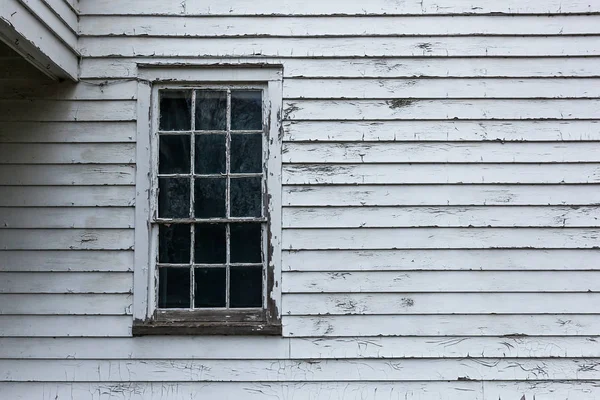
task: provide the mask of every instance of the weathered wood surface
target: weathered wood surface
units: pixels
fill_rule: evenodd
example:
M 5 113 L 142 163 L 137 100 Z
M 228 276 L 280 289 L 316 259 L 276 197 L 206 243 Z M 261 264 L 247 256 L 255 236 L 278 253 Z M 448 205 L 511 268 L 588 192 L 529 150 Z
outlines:
M 0 232 L 0 245 L 3 250 L 66 250 L 70 249 L 75 250 L 125 250 L 133 248 L 133 229 L 61 229 L 57 230 L 47 229 L 2 229 Z
M 22 338 L 43 337 L 131 337 L 131 332 L 132 320 L 131 316 L 106 316 L 98 315 L 94 316 L 54 315 L 0 315 L 0 336 L 5 337 L 18 337 Z M 27 339 L 21 339 L 23 344 L 27 343 Z
M 518 183 L 502 185 L 495 185 L 487 184 L 457 185 L 432 184 L 368 185 L 286 185 L 283 189 L 283 205 L 295 206 L 438 206 L 542 206 L 561 205 L 575 207 L 589 205 L 593 206 L 600 203 L 600 194 L 593 190 L 594 185 L 580 184 L 563 185 L 559 184 L 535 185 Z
M 596 34 L 600 18 L 596 15 L 559 15 L 552 17 L 538 15 L 514 16 L 422 16 L 418 17 L 362 16 L 342 17 L 338 16 L 322 17 L 225 17 L 220 18 L 196 16 L 110 15 L 101 15 L 87 16 L 83 15 L 80 21 L 80 32 L 82 36 L 126 35 L 131 36 L 174 36 L 229 37 L 266 36 L 291 37 L 318 36 L 385 36 L 480 35 L 551 35 Z
M 0 158 L 7 164 L 130 164 L 135 162 L 135 145 L 130 143 L 108 144 L 39 144 L 35 143 L 17 144 L 8 143 L 3 145 L 0 149 Z
M 78 293 L 91 294 L 95 293 L 102 294 L 114 293 L 127 294 L 131 294 L 132 290 L 132 276 L 130 273 L 114 272 L 57 272 L 40 272 L 36 273 L 22 272 L 0 272 L 0 293 L 7 294 L 11 293 L 16 294 L 33 294 L 44 293 L 69 294 Z
M 0 294 L 0 315 L 131 315 L 132 301 L 132 294 L 33 294 Z
M 133 251 L 122 251 L 100 250 L 95 251 L 70 249 L 68 250 L 38 250 L 34 251 L 28 250 L 4 250 L 0 252 L 0 271 L 5 272 L 68 272 L 72 271 L 85 272 L 105 272 L 109 271 L 120 272 L 132 272 L 133 268 Z
M 279 38 L 215 38 L 208 40 L 201 38 L 186 38 L 180 37 L 166 38 L 123 37 L 106 36 L 102 37 L 82 37 L 79 41 L 79 50 L 84 57 L 143 56 L 203 57 L 203 56 L 232 58 L 257 56 L 266 57 L 382 57 L 390 55 L 408 57 L 439 57 L 516 56 L 521 57 L 544 56 L 600 56 L 599 48 L 600 36 L 579 36 L 575 37 L 559 36 L 517 37 L 480 36 L 466 37 L 369 37 L 347 38 L 340 37 L 326 38 L 288 38 L 283 41 Z
M 426 142 L 431 141 L 448 142 L 467 141 L 472 142 L 489 141 L 512 142 L 510 141 L 527 142 L 545 141 L 552 142 L 575 141 L 600 141 L 600 122 L 595 120 L 583 121 L 539 121 L 531 120 L 509 121 L 492 121 L 488 120 L 470 121 L 418 121 L 402 120 L 400 121 L 290 121 L 284 124 L 285 140 L 295 142 L 309 141 L 360 142 L 366 141 L 401 142 Z
M 356 229 L 333 228 L 329 229 L 284 229 L 282 238 L 283 248 L 294 250 L 306 249 L 310 250 L 341 249 L 449 249 L 540 248 L 550 249 L 557 248 L 583 249 L 596 248 L 600 234 L 600 229 L 592 228 L 420 228 L 370 228 Z
M 153 14 L 194 15 L 202 14 L 215 15 L 251 15 L 272 14 L 295 15 L 310 15 L 349 14 L 353 15 L 370 14 L 391 14 L 396 15 L 409 14 L 413 15 L 428 14 L 475 14 L 498 13 L 518 14 L 525 13 L 557 14 L 599 12 L 600 6 L 594 2 L 579 0 L 575 0 L 565 4 L 557 0 L 545 1 L 533 1 L 525 4 L 516 0 L 505 1 L 499 4 L 490 0 L 482 1 L 475 3 L 469 0 L 457 0 L 450 3 L 437 0 L 427 0 L 422 2 L 418 0 L 411 0 L 400 4 L 392 0 L 379 0 L 371 1 L 367 4 L 357 0 L 335 0 L 326 2 L 311 2 L 309 7 L 296 1 L 288 0 L 283 1 L 269 0 L 254 1 L 244 0 L 237 0 L 226 4 L 215 0 L 189 0 L 182 4 L 176 3 L 171 4 L 158 0 L 137 0 L 131 1 L 116 10 L 111 0 L 99 0 L 89 1 L 81 1 L 80 8 L 81 14 L 136 14 L 149 15 Z
M 113 186 L 0 186 L 0 206 L 5 207 L 117 207 L 134 206 L 135 191 L 133 186 L 121 185 Z
M 135 182 L 135 165 L 114 164 L 56 165 L 12 165 L 6 164 L 0 166 L 0 185 L 5 186 L 19 186 L 32 185 L 36 186 L 57 185 L 133 185 Z
M 476 380 L 564 380 L 578 378 L 582 380 L 597 380 L 599 373 L 596 368 L 598 361 L 593 359 L 487 359 L 483 360 L 475 358 L 462 360 L 362 360 L 358 362 L 343 360 L 284 360 L 276 362 L 269 360 L 237 360 L 233 362 L 225 360 L 118 360 L 0 360 L 1 378 L 6 381 L 68 382 L 128 382 L 134 380 L 147 381 L 182 382 L 241 381 L 264 382 L 282 381 L 303 382 L 309 379 L 316 381 L 436 381 L 456 380 L 460 377 Z
M 4 228 L 102 228 L 110 229 L 111 228 L 134 228 L 134 207 L 106 207 L 100 208 L 96 207 L 82 208 L 77 207 L 43 208 L 36 208 L 28 207 L 24 208 L 12 207 L 0 208 L 0 225 Z
M 600 255 L 600 249 L 480 249 L 460 250 L 444 249 L 354 250 L 339 250 L 303 251 L 285 250 L 282 255 L 282 268 L 286 271 L 329 271 L 333 272 L 358 271 L 419 271 L 474 270 L 497 270 L 516 271 L 561 270 L 566 271 L 599 269 L 597 260 Z
M 5 122 L 0 125 L 0 140 L 4 143 L 127 143 L 135 141 L 135 122 L 84 122 L 74 121 L 72 122 Z
M 135 102 L 131 101 L 114 101 L 110 102 L 85 100 L 79 101 L 24 100 L 12 99 L 10 100 L 0 100 L 0 121 L 21 121 L 25 122 L 64 121 L 131 121 L 135 119 Z
M 284 272 L 284 293 L 435 293 L 497 292 L 508 293 L 519 292 L 530 293 L 571 292 L 600 292 L 600 283 L 595 282 L 595 277 L 598 273 L 593 271 L 437 271 L 371 271 L 303 272 Z
M 353 164 L 331 165 L 321 163 L 319 164 L 288 164 L 283 166 L 283 184 L 304 185 L 334 184 L 338 185 L 351 184 L 377 184 L 381 185 L 392 184 L 545 184 L 591 184 L 600 182 L 600 163 L 530 164 L 411 164 Z M 0 168 L 0 183 L 3 176 L 4 168 Z
M 358 143 L 289 143 L 283 146 L 283 162 L 288 164 L 319 163 L 335 164 L 370 163 L 442 163 L 552 163 L 597 162 L 600 151 L 600 143 L 575 142 L 571 143 L 518 143 L 514 142 L 456 143 L 396 143 L 362 142 Z M 92 161 L 103 156 L 103 150 L 109 153 L 110 146 L 96 148 L 97 155 L 83 146 L 68 145 L 58 148 L 68 161 L 69 151 L 73 153 L 72 158 L 76 157 L 77 152 L 88 150 Z M 53 147 L 41 147 L 44 153 L 54 151 Z M 28 157 L 35 157 L 35 146 Z M 122 153 L 130 149 L 125 146 L 121 146 Z M 15 146 L 15 152 L 21 148 Z M 111 159 L 106 156 L 109 163 Z M 128 157 L 129 153 L 122 158 Z
M 596 335 L 600 326 L 597 315 L 563 314 L 565 315 L 392 315 L 316 316 L 283 316 L 283 323 L 284 327 L 283 336 L 306 337 L 345 337 L 368 336 L 502 336 L 509 335 L 523 336 L 579 336 Z
M 305 294 L 283 294 L 283 308 L 288 315 L 393 315 L 478 314 L 510 315 L 519 314 L 596 314 L 600 294 L 596 293 L 432 293 L 382 293 L 374 294 L 354 293 L 350 294 L 309 293 Z M 461 290 L 457 283 L 456 292 Z
M 595 57 L 528 57 L 510 58 L 485 56 L 468 62 L 461 58 L 436 58 L 434 62 L 426 58 L 402 58 L 386 55 L 386 58 L 313 58 L 309 57 L 261 59 L 260 62 L 269 63 L 280 63 L 284 65 L 284 78 L 295 78 L 308 77 L 313 78 L 334 77 L 355 78 L 360 77 L 369 78 L 470 77 L 492 78 L 505 77 L 517 78 L 522 77 L 600 77 L 598 70 L 599 59 Z M 131 78 L 137 76 L 137 63 L 145 63 L 199 65 L 225 63 L 234 65 L 257 62 L 256 58 L 185 58 L 176 56 L 166 57 L 144 57 L 126 58 L 114 56 L 98 58 L 83 58 L 81 62 L 81 77 L 86 79 L 93 78 Z

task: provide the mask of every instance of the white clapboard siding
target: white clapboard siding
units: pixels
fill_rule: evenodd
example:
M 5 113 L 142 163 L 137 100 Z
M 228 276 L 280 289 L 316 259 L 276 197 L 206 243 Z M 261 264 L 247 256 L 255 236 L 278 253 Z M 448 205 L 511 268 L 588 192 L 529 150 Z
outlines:
M 550 250 L 534 249 L 487 249 L 467 250 L 430 249 L 424 250 L 405 249 L 401 250 L 338 250 L 316 251 L 283 251 L 282 256 L 283 271 L 331 271 L 335 272 L 358 271 L 403 271 L 428 270 L 435 271 L 458 270 L 505 270 L 509 271 L 548 270 L 562 270 L 566 271 L 581 270 L 598 270 L 597 260 L 600 255 L 600 249 L 590 249 L 565 250 L 557 249 Z
M 90 338 L 66 338 L 54 339 L 40 338 L 27 341 L 29 345 L 25 347 L 20 346 L 24 341 L 19 338 L 0 338 L 0 359 L 32 358 L 61 359 L 67 355 L 73 359 L 163 359 L 167 360 L 182 359 L 285 359 L 290 357 L 290 339 L 272 336 L 247 336 L 240 340 L 239 336 L 211 336 L 191 335 L 175 338 L 170 338 L 168 346 L 165 346 L 165 337 L 155 336 L 145 336 L 133 338 L 115 338 L 110 340 L 108 347 L 106 339 Z M 582 339 L 580 344 L 585 345 Z
M 359 121 L 289 121 L 284 124 L 285 141 L 317 141 L 360 142 L 364 141 L 407 142 L 440 141 L 448 142 L 463 141 L 530 141 L 534 142 L 539 141 L 600 141 L 600 122 L 592 120 L 586 121 L 538 121 L 532 120 L 510 121 L 491 121 L 487 120 L 473 121 L 371 121 L 367 122 Z
M 121 143 L 130 143 L 135 141 L 136 127 L 135 122 L 80 122 L 3 122 L 0 126 L 0 142 L 5 143 Z
M 69 272 L 73 271 L 86 272 L 106 272 L 110 271 L 119 272 L 133 272 L 133 251 L 120 251 L 100 250 L 92 252 L 88 250 L 50 250 L 52 251 L 40 250 L 35 251 L 27 250 L 4 250 L 0 252 L 0 271 L 7 272 Z
M 77 250 L 125 250 L 133 248 L 133 229 L 0 229 L 0 245 L 3 250 L 66 250 L 70 249 Z
M 0 98 L 7 99 L 11 98 L 20 99 L 43 99 L 66 100 L 122 100 L 135 99 L 137 96 L 137 83 L 132 80 L 117 81 L 97 80 L 85 80 L 78 83 L 66 82 L 59 83 L 51 81 L 47 79 L 43 82 L 20 81 L 2 82 L 0 89 Z
M 7 164 L 121 164 L 135 163 L 135 145 L 130 143 L 122 144 L 36 144 L 32 143 L 20 144 L 4 143 L 0 148 L 0 159 Z
M 577 79 L 573 78 L 557 79 L 546 78 L 538 79 L 458 79 L 454 78 L 410 79 L 355 79 L 290 79 L 285 81 L 283 97 L 287 99 L 303 99 L 346 98 L 355 99 L 376 98 L 380 99 L 413 98 L 441 99 L 450 98 L 500 98 L 593 98 L 600 97 L 600 79 Z
M 334 358 L 338 359 L 353 358 L 407 358 L 490 357 L 532 358 L 547 357 L 594 357 L 599 354 L 598 337 L 534 337 L 456 337 L 452 338 L 438 337 L 366 337 L 362 338 L 327 338 L 311 339 L 297 338 L 290 341 L 291 358 L 308 358 L 321 359 Z
M 308 398 L 312 400 L 325 400 L 338 399 L 341 393 L 346 399 L 378 400 L 398 397 L 405 400 L 481 400 L 487 397 L 494 399 L 526 399 L 550 400 L 576 398 L 578 400 L 596 400 L 600 393 L 595 381 L 534 381 L 530 382 L 476 381 L 466 381 L 467 377 L 460 377 L 465 379 L 443 382 L 404 382 L 400 385 L 394 382 L 243 382 L 219 382 L 215 383 L 199 382 L 98 382 L 80 383 L 8 382 L 0 383 L 0 390 L 13 400 L 29 400 L 32 396 L 41 400 L 53 400 L 64 397 L 87 398 L 94 400 L 102 400 L 102 396 L 111 396 L 126 400 L 164 400 L 167 392 L 170 400 L 188 400 L 199 393 L 209 398 L 222 399 L 229 397 L 237 399 L 261 400 L 266 397 L 279 398 Z
M 74 4 L 76 0 L 44 0 L 50 9 L 51 8 L 54 13 L 58 15 L 61 20 L 73 31 L 77 32 L 79 22 L 77 12 L 74 8 Z M 24 0 L 26 3 L 31 0 Z
M 516 56 L 526 57 L 537 56 L 599 56 L 600 36 L 573 36 L 506 37 L 490 36 L 454 37 L 369 37 L 347 38 L 340 37 L 326 38 L 288 38 L 284 40 L 280 38 L 215 38 L 208 40 L 201 38 L 156 38 L 103 36 L 105 37 L 83 37 L 79 39 L 79 49 L 83 57 L 110 57 L 118 55 L 127 57 L 140 56 L 150 56 L 199 57 L 203 56 L 230 57 L 268 56 L 273 57 L 384 57 L 390 53 L 397 56 L 414 57 L 426 56 L 430 57 Z
M 600 100 L 493 100 L 407 100 L 400 97 L 395 100 L 297 100 L 284 101 L 285 119 L 290 120 L 433 120 L 456 119 L 508 119 L 512 120 L 547 119 L 569 120 L 574 119 L 595 119 L 600 118 Z
M 535 1 L 524 3 L 514 0 L 505 1 L 499 4 L 490 0 L 479 1 L 476 8 L 470 0 L 456 0 L 451 3 L 434 0 L 412 0 L 401 3 L 391 0 L 375 0 L 367 3 L 356 0 L 331 0 L 326 2 L 310 3 L 310 7 L 291 0 L 278 1 L 274 0 L 263 0 L 259 2 L 247 0 L 237 0 L 233 2 L 224 3 L 214 0 L 188 0 L 182 4 L 172 4 L 157 0 L 133 0 L 116 10 L 111 0 L 97 0 L 91 1 L 85 0 L 80 3 L 80 11 L 83 15 L 88 14 L 140 14 L 144 15 L 159 14 L 176 14 L 195 15 L 199 14 L 216 15 L 254 15 L 258 14 L 307 15 L 349 14 L 353 15 L 370 14 L 389 14 L 396 15 L 409 14 L 413 15 L 430 14 L 477 14 L 498 13 L 521 14 L 539 13 L 558 14 L 600 11 L 600 6 L 590 1 L 575 0 L 565 4 L 557 0 L 543 1 Z
M 329 164 L 366 163 L 544 163 L 556 162 L 560 163 L 579 162 L 599 162 L 600 143 L 588 143 L 584 142 L 568 143 L 518 143 L 514 142 L 456 143 L 391 143 L 363 142 L 359 143 L 292 143 L 284 144 L 282 162 L 287 163 L 314 163 L 325 162 Z M 87 150 L 84 146 L 82 150 L 69 144 L 66 148 L 74 152 Z M 102 147 L 98 149 L 98 157 L 102 156 Z M 124 152 L 129 149 L 123 146 L 118 149 Z M 90 158 L 94 160 L 94 154 L 90 154 Z M 51 146 L 49 151 L 54 150 Z
M 600 294 L 596 293 L 426 293 L 397 293 L 365 294 L 361 293 L 345 294 L 283 294 L 282 307 L 287 315 L 404 315 L 417 314 L 421 315 L 438 314 L 559 314 L 598 314 L 597 305 L 600 299 Z
M 576 379 L 587 380 L 598 380 L 600 372 L 595 368 L 599 361 L 592 359 L 476 359 L 447 360 L 362 360 L 355 362 L 344 360 L 283 360 L 276 362 L 269 360 L 102 360 L 0 360 L 0 377 L 3 381 L 70 382 L 96 382 L 107 381 L 126 382 L 134 380 L 145 381 L 183 382 L 238 381 L 266 382 L 279 381 L 303 382 L 307 380 L 318 381 L 437 381 L 457 380 L 460 376 L 478 380 L 533 380 L 537 379 L 556 380 Z
M 164 346 L 164 337 L 115 338 L 110 340 L 110 346 L 106 346 L 106 340 L 101 338 L 39 338 L 27 340 L 27 346 L 22 346 L 23 338 L 0 338 L 0 359 L 62 359 L 67 357 L 81 360 L 90 359 L 167 359 L 233 359 L 313 359 L 396 358 L 445 358 L 492 357 L 531 358 L 568 357 L 572 358 L 597 357 L 600 353 L 597 336 L 570 337 L 370 337 L 344 338 L 309 338 L 245 337 L 241 340 L 233 336 L 192 336 L 180 337 Z
M 45 293 L 71 294 L 72 293 L 98 293 L 102 294 L 115 293 L 131 293 L 132 289 L 132 274 L 128 273 L 112 272 L 40 272 L 36 273 L 24 272 L 0 272 L 0 293 L 30 294 Z
M 120 316 L 113 316 L 51 315 L 0 315 L 0 336 L 5 337 L 21 337 L 25 338 L 34 337 L 127 337 L 131 336 L 132 317 L 124 315 Z
M 131 36 L 194 36 L 211 37 L 238 36 L 368 36 L 389 35 L 393 36 L 472 35 L 548 35 L 593 34 L 598 33 L 597 27 L 600 23 L 600 17 L 596 15 L 527 16 L 450 16 L 392 17 L 388 16 L 316 17 L 228 17 L 216 18 L 212 17 L 115 15 L 95 16 L 83 16 L 80 21 L 80 32 L 82 36 L 126 35 Z
M 284 336 L 297 337 L 344 337 L 367 336 L 500 336 L 511 335 L 546 336 L 597 335 L 600 325 L 597 315 L 574 315 L 380 315 L 330 316 L 282 316 Z
M 511 206 L 548 205 L 565 205 L 573 207 L 600 203 L 600 194 L 593 189 L 594 185 L 529 185 L 516 183 L 509 185 L 425 185 L 421 184 L 411 185 L 388 185 L 308 186 L 283 186 L 283 205 L 294 206 L 453 206 L 460 206 L 507 205 Z
M 530 57 L 510 58 L 485 56 L 468 62 L 461 58 L 438 58 L 432 63 L 428 58 L 397 58 L 386 56 L 386 58 L 333 58 L 327 59 L 317 58 L 295 58 L 264 60 L 264 62 L 279 63 L 284 64 L 284 78 L 310 77 L 315 78 L 330 77 L 399 78 L 426 77 L 542 77 L 600 77 L 598 70 L 599 57 L 578 58 L 564 57 Z M 126 58 L 116 57 L 82 58 L 80 65 L 82 79 L 96 78 L 131 78 L 137 75 L 137 63 L 151 63 L 197 65 L 203 65 L 219 63 L 226 63 L 234 65 L 255 62 L 253 58 L 241 58 L 227 59 L 213 58 L 147 57 Z
M 284 272 L 283 277 L 284 284 L 283 289 L 284 293 L 397 293 L 496 292 L 512 293 L 517 292 L 541 293 L 560 292 L 600 292 L 600 283 L 596 283 L 595 278 L 598 273 L 594 271 L 433 271 L 410 272 L 406 271 L 369 271 L 307 272 Z
M 303 185 L 324 184 L 462 184 L 571 184 L 596 183 L 600 182 L 600 163 L 538 164 L 473 164 L 348 164 L 344 165 L 314 164 L 289 164 L 283 166 L 283 184 Z M 0 168 L 0 184 L 3 177 L 6 181 L 5 185 L 15 181 L 4 176 L 4 168 Z M 28 177 L 21 177 L 22 181 Z
M 134 207 L 91 207 L 87 208 L 71 207 L 49 208 L 29 208 L 8 207 L 4 208 L 0 207 L 0 226 L 4 228 L 134 228 Z
M 135 198 L 135 190 L 134 186 L 122 186 L 117 185 L 113 186 L 0 186 L 0 206 L 5 207 L 100 207 L 111 206 L 118 207 L 133 206 Z
M 71 50 L 75 52 L 77 48 L 77 39 L 78 19 L 76 13 L 71 9 L 61 0 L 19 0 L 36 18 L 44 23 L 56 37 L 68 45 Z
M 75 101 L 67 100 L 63 101 L 41 100 L 22 100 L 13 99 L 9 100 L 0 100 L 0 121 L 25 121 L 23 122 L 42 121 L 131 121 L 135 119 L 136 113 L 136 103 L 133 101 L 91 101 L 85 100 Z
M 5 315 L 131 315 L 132 301 L 132 296 L 129 294 L 34 294 L 0 294 L 0 314 Z
M 409 227 L 600 227 L 600 207 L 526 207 L 454 207 L 447 206 L 443 207 L 325 207 L 283 208 L 283 228 L 312 228 Z M 2 212 L 0 208 L 0 222 L 8 218 L 2 218 Z
M 592 248 L 597 246 L 600 235 L 600 229 L 585 228 L 376 228 L 350 229 L 334 228 L 332 229 L 288 229 L 283 231 L 282 240 L 283 248 L 295 250 L 304 249 L 412 249 L 438 249 L 467 248 L 471 249 L 498 248 Z
M 0 165 L 0 185 L 5 186 L 32 185 L 38 186 L 51 185 L 133 185 L 135 182 L 135 165 L 91 164 L 85 165 Z

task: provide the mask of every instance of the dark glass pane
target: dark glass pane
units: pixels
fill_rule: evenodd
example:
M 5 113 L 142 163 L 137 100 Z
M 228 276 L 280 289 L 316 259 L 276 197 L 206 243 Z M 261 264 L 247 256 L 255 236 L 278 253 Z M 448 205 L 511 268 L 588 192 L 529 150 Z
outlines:
M 214 91 L 200 90 L 196 92 L 196 113 L 195 118 L 196 130 L 226 130 L 227 97 L 227 93 L 224 91 Z
M 190 268 L 159 268 L 159 298 L 158 300 L 159 308 L 190 308 Z
M 262 263 L 262 250 L 261 227 L 261 223 L 235 223 L 230 225 L 230 235 L 231 245 L 230 261 L 233 263 Z
M 204 134 L 195 136 L 195 169 L 197 174 L 220 174 L 226 172 L 226 138 L 225 134 Z
M 262 134 L 233 134 L 231 137 L 231 173 L 262 173 Z
M 262 307 L 262 285 L 263 281 L 262 274 L 262 267 L 245 266 L 243 267 L 231 267 L 230 272 L 230 308 L 249 308 Z
M 226 268 L 195 268 L 195 300 L 194 305 L 196 308 L 217 307 L 226 307 Z
M 159 263 L 182 264 L 190 263 L 190 257 L 191 235 L 190 225 L 184 224 L 172 224 L 168 225 L 160 225 L 159 230 Z
M 225 224 L 195 224 L 195 263 L 204 264 L 224 264 L 226 261 L 226 229 Z
M 161 135 L 159 141 L 159 174 L 169 174 L 180 173 L 184 174 L 190 172 L 190 135 Z
M 262 217 L 261 201 L 262 195 L 261 185 L 262 177 L 257 177 L 255 178 L 243 178 L 231 179 L 231 199 L 230 212 L 232 217 Z
M 159 178 L 159 218 L 189 218 L 190 214 L 190 178 Z
M 231 91 L 231 130 L 262 130 L 262 91 Z
M 191 91 L 160 91 L 160 116 L 159 129 L 163 131 L 182 131 L 191 129 Z
M 225 217 L 226 211 L 226 178 L 199 178 L 195 180 L 195 217 L 202 218 Z

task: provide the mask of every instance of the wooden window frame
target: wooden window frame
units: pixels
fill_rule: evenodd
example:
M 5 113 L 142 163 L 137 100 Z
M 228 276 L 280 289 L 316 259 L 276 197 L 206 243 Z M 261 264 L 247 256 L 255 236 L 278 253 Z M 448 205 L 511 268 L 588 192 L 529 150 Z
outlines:
M 133 336 L 148 335 L 281 335 L 281 316 L 280 312 L 281 294 L 281 165 L 282 66 L 278 65 L 210 66 L 183 66 L 145 65 L 139 64 L 138 69 L 138 88 L 136 172 L 136 200 L 133 313 L 134 317 L 132 332 Z M 221 309 L 217 310 L 170 310 L 157 308 L 157 250 L 156 219 L 158 139 L 156 124 L 158 120 L 158 91 L 166 89 L 188 89 L 193 88 L 225 88 L 238 89 L 259 88 L 263 89 L 265 148 L 265 208 L 267 223 L 265 239 L 266 259 L 265 268 L 264 309 L 250 310 Z

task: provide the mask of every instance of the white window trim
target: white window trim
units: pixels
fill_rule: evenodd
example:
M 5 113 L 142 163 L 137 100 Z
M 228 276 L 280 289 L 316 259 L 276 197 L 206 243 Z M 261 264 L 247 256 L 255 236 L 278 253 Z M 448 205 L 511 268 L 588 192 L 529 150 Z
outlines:
M 137 115 L 135 236 L 133 312 L 134 325 L 146 323 L 153 319 L 156 309 L 155 286 L 155 243 L 152 243 L 152 214 L 157 188 L 153 186 L 154 159 L 152 118 L 156 117 L 153 113 L 153 86 L 170 84 L 174 86 L 190 84 L 205 85 L 232 85 L 255 84 L 265 85 L 268 127 L 267 131 L 267 189 L 269 228 L 268 246 L 269 256 L 267 267 L 272 277 L 272 284 L 266 288 L 268 301 L 266 325 L 281 326 L 281 233 L 282 229 L 281 202 L 281 155 L 282 127 L 281 123 L 282 109 L 282 69 L 281 65 L 205 66 L 144 65 L 138 65 L 138 92 Z M 202 327 L 179 333 L 202 334 Z M 257 334 L 261 334 L 261 329 L 256 329 Z M 165 333 L 158 329 L 156 334 Z

